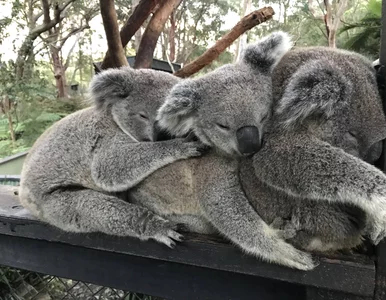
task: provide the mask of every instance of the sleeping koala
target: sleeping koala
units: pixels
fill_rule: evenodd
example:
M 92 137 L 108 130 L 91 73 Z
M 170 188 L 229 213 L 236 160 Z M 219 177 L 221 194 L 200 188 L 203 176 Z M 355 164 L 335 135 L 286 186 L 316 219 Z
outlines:
M 132 187 L 156 170 L 175 161 L 192 157 L 200 156 L 205 148 L 200 142 L 186 142 L 182 139 L 163 142 L 152 143 L 152 130 L 157 111 L 169 91 L 179 80 L 170 74 L 151 70 L 135 70 L 127 68 L 107 70 L 95 76 L 91 84 L 91 94 L 95 105 L 70 115 L 55 124 L 40 137 L 30 151 L 23 166 L 19 196 L 23 205 L 39 218 L 66 231 L 79 232 L 93 232 L 98 231 L 113 235 L 138 237 L 145 240 L 151 238 L 170 246 L 173 239 L 179 240 L 180 236 L 175 230 L 175 224 L 154 214 L 147 209 L 124 201 L 117 197 L 119 192 L 123 192 Z
M 241 178 L 246 178 L 248 183 L 243 185 L 246 194 L 263 219 L 270 221 L 277 217 L 288 218 L 287 226 L 291 226 L 298 232 L 290 242 L 304 249 L 322 251 L 354 247 L 361 242 L 362 235 L 368 234 L 375 245 L 386 235 L 386 175 L 370 164 L 379 158 L 382 150 L 382 141 L 386 136 L 386 122 L 377 88 L 375 72 L 370 61 L 357 54 L 345 51 L 319 47 L 293 50 L 286 54 L 273 72 L 274 110 L 271 127 L 265 139 L 265 145 L 253 158 L 253 168 L 249 162 L 241 167 Z
M 200 233 L 220 233 L 248 253 L 264 259 L 295 268 L 306 270 L 313 268 L 314 264 L 310 255 L 296 249 L 283 240 L 295 234 L 292 230 L 276 230 L 265 223 L 251 205 L 243 192 L 238 173 L 240 160 L 260 150 L 265 129 L 271 113 L 272 96 L 271 75 L 272 70 L 282 56 L 291 46 L 288 36 L 281 32 L 272 34 L 255 45 L 249 45 L 239 63 L 224 66 L 199 78 L 185 80 L 174 86 L 158 114 L 158 126 L 165 128 L 172 134 L 183 135 L 192 130 L 199 139 L 213 148 L 212 152 L 199 158 L 176 162 L 156 171 L 132 189 L 130 193 L 133 203 L 139 204 L 174 222 L 183 223 L 188 230 Z

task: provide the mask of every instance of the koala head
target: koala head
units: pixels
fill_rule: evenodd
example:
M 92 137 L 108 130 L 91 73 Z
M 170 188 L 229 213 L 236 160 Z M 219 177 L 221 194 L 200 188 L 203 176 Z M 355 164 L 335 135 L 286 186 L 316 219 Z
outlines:
M 95 104 L 97 109 L 104 110 L 111 116 L 122 131 L 137 141 L 153 141 L 153 124 L 156 118 L 157 112 L 171 89 L 180 79 L 170 74 L 164 72 L 147 69 L 143 69 L 135 70 L 129 67 L 123 67 L 118 69 L 110 69 L 103 71 L 95 76 L 91 83 L 90 90 L 92 99 Z
M 327 142 L 371 163 L 378 159 L 382 150 L 382 140 L 386 138 L 386 120 L 378 90 L 375 71 L 370 61 L 358 54 L 350 52 L 322 47 L 297 49 L 286 54 L 273 72 L 275 97 L 273 122 L 283 130 L 307 130 Z
M 246 48 L 239 63 L 223 66 L 199 78 L 183 80 L 172 89 L 165 102 L 159 111 L 157 119 L 160 127 L 166 129 L 173 135 L 182 136 L 192 130 L 199 140 L 226 155 L 234 156 L 251 155 L 260 149 L 264 132 L 264 127 L 270 116 L 272 99 L 271 73 L 273 68 L 285 52 L 292 46 L 288 35 L 282 32 L 276 32 L 257 43 Z

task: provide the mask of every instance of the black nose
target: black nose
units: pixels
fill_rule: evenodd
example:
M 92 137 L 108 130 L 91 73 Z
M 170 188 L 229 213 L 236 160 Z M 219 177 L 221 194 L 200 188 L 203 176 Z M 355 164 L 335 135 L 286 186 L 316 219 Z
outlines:
M 260 150 L 261 146 L 261 141 L 259 131 L 257 127 L 253 126 L 246 126 L 238 129 L 236 133 L 238 144 L 238 148 L 240 152 L 241 153 L 245 155 L 251 154 L 255 153 Z
M 174 138 L 174 136 L 168 133 L 168 131 L 164 129 L 159 126 L 158 121 L 155 121 L 153 124 L 153 141 L 162 141 L 169 140 Z

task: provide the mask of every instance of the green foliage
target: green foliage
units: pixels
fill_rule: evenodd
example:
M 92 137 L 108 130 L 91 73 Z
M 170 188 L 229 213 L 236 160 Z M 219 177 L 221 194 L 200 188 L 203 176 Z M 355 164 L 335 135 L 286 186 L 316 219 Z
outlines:
M 363 54 L 367 55 L 374 59 L 378 57 L 380 44 L 381 24 L 382 3 L 381 0 L 369 0 L 368 4 L 366 7 L 366 12 L 364 16 L 357 22 L 350 24 L 346 24 L 340 31 L 341 35 L 348 32 L 353 33 L 343 45 L 343 47 L 347 49 L 356 51 Z
M 11 111 L 10 109 L 13 128 L 16 138 L 15 143 L 11 139 L 10 124 L 7 116 L 3 114 L 0 118 L 0 157 L 6 156 L 27 150 L 44 131 L 55 122 L 72 112 L 80 108 L 77 102 L 62 102 L 57 100 L 54 86 L 46 78 L 36 67 L 31 76 L 28 80 L 18 81 L 15 76 L 14 69 L 14 64 L 12 61 L 4 64 L 0 67 L 0 99 L 8 98 L 12 101 Z

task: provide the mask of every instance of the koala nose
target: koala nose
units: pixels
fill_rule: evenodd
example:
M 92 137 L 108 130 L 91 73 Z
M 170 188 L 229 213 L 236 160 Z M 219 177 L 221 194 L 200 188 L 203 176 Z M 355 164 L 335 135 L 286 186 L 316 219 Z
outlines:
M 238 143 L 238 147 L 241 154 L 246 155 L 255 153 L 260 150 L 261 146 L 261 143 L 259 131 L 257 127 L 253 126 L 246 126 L 238 129 L 236 133 Z
M 158 121 L 155 121 L 153 124 L 153 141 L 163 141 L 172 139 L 175 137 L 170 134 L 164 129 L 160 127 Z

